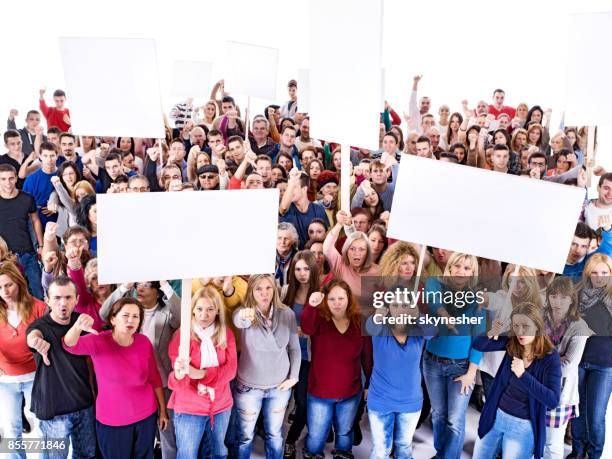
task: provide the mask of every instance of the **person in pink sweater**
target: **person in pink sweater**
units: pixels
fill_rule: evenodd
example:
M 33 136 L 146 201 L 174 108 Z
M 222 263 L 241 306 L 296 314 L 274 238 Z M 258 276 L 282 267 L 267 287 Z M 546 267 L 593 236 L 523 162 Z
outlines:
M 233 403 L 232 395 L 229 383 L 235 377 L 237 368 L 237 358 L 235 338 L 230 328 L 226 326 L 224 304 L 217 289 L 209 285 L 199 289 L 194 295 L 191 302 L 192 320 L 192 328 L 189 346 L 189 361 L 179 358 L 180 331 L 176 332 L 169 346 L 168 352 L 174 368 L 168 378 L 169 388 L 173 390 L 167 407 L 174 409 L 174 421 L 176 437 L 177 459 L 185 459 L 196 458 L 203 439 L 208 438 L 212 456 L 216 458 L 227 457 L 227 449 L 224 442 Z
M 93 329 L 99 332 L 102 331 L 106 323 L 100 316 L 99 312 L 102 304 L 109 296 L 114 289 L 113 285 L 99 285 L 97 281 L 97 258 L 91 259 L 83 270 L 81 258 L 82 247 L 71 247 L 66 250 L 67 266 L 67 274 L 73 281 L 77 287 L 78 297 L 77 305 L 75 311 L 82 314 L 86 314 L 92 317 L 94 321 Z
M 368 237 L 365 233 L 358 231 L 351 232 L 347 237 L 342 249 L 342 253 L 339 253 L 335 246 L 335 244 L 344 225 L 348 227 L 353 224 L 350 215 L 343 211 L 338 211 L 336 219 L 337 223 L 328 233 L 323 244 L 323 252 L 329 263 L 335 278 L 344 280 L 349 286 L 353 294 L 359 299 L 361 295 L 361 276 L 375 276 L 379 275 L 379 269 L 377 265 L 373 263 L 373 259 L 372 250 L 369 242 Z
M 168 420 L 161 379 L 157 366 L 152 345 L 146 336 L 138 333 L 144 312 L 142 304 L 135 298 L 121 298 L 112 307 L 108 318 L 112 329 L 99 333 L 93 328 L 94 318 L 82 313 L 63 339 L 63 347 L 67 352 L 77 355 L 89 355 L 92 359 L 99 389 L 96 401 L 96 432 L 100 449 L 104 458 L 120 459 L 139 458 L 152 458 L 159 409 L 159 430 L 165 430 Z M 81 337 L 81 331 L 90 333 Z

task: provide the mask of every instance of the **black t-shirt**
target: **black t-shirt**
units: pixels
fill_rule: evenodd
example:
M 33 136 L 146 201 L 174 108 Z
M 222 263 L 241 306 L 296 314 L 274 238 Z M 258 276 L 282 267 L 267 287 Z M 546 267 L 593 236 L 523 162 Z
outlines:
M 0 164 L 7 164 L 11 165 L 16 169 L 16 173 L 18 174 L 22 163 L 20 163 L 16 160 L 11 157 L 7 154 L 3 154 L 1 155 L 0 156 Z M 17 185 L 16 185 L 18 189 L 22 189 L 25 179 L 22 179 L 18 177 L 17 181 Z M 25 157 L 24 155 L 24 159 L 25 161 Z
M 56 416 L 74 412 L 90 407 L 94 402 L 92 391 L 89 382 L 89 374 L 87 362 L 87 357 L 70 354 L 63 349 L 61 340 L 78 318 L 79 314 L 73 311 L 69 325 L 59 324 L 52 319 L 48 313 L 31 323 L 27 330 L 28 335 L 32 330 L 39 330 L 47 342 L 51 343 L 48 355 L 50 366 L 45 365 L 41 355 L 32 349 L 37 368 L 33 386 L 31 408 L 38 418 L 42 420 L 49 420 Z
M 9 248 L 12 252 L 34 252 L 28 224 L 31 213 L 35 213 L 37 210 L 34 198 L 31 194 L 19 190 L 17 197 L 11 199 L 7 199 L 0 197 L 0 236 L 6 241 Z

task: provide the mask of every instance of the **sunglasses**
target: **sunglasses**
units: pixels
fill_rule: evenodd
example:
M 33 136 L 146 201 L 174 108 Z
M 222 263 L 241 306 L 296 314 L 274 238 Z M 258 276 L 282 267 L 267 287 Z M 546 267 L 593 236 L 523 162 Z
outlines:
M 210 174 L 204 175 L 204 174 L 199 176 L 200 179 L 211 180 L 217 177 L 217 175 L 215 174 Z

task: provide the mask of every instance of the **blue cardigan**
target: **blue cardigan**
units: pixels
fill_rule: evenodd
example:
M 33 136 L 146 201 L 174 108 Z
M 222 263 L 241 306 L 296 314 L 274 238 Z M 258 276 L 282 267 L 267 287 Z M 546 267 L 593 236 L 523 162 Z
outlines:
M 523 384 L 529 395 L 529 410 L 535 445 L 534 455 L 536 459 L 540 459 L 543 455 L 546 436 L 546 410 L 557 408 L 560 399 L 561 385 L 560 355 L 554 350 L 543 358 L 534 360 L 530 372 L 525 371 L 519 381 Z M 484 437 L 493 427 L 500 399 L 508 384 L 511 373 L 511 366 L 512 358 L 507 352 L 494 380 L 489 396 L 486 401 L 481 414 L 478 430 L 478 434 L 480 438 Z M 472 345 L 475 349 L 485 352 L 505 350 L 509 338 L 501 335 L 497 341 L 484 336 L 478 336 Z

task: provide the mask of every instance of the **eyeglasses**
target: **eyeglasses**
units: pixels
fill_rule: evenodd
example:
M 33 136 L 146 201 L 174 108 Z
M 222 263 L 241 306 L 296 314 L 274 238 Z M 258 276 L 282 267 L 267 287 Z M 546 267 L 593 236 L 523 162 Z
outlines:
M 218 176 L 214 174 L 210 174 L 204 175 L 204 174 L 199 176 L 200 179 L 209 180 L 211 180 L 217 177 Z

